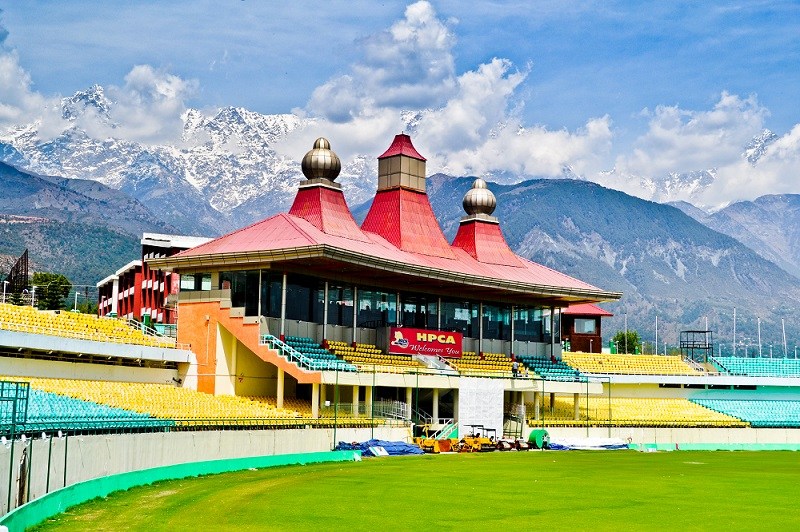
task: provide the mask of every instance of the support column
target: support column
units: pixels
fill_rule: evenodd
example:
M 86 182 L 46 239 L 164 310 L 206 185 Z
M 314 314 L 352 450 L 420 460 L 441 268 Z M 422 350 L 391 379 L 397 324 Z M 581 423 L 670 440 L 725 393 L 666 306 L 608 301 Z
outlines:
M 479 313 L 478 311 L 479 317 L 478 315 L 479 320 L 478 339 L 478 352 L 481 353 L 483 352 L 483 302 L 479 302 Z
M 535 420 L 539 420 L 541 415 L 540 408 L 541 410 L 540 402 L 541 404 L 541 396 L 540 392 L 536 391 L 534 393 L 534 418 Z
M 326 396 L 327 385 L 323 384 L 320 384 L 320 406 L 324 406 L 327 399 Z
M 365 403 L 366 415 L 372 417 L 373 401 L 373 394 L 374 386 L 365 386 Z
M 312 383 L 312 399 L 311 397 L 312 418 L 317 419 L 319 418 L 319 409 L 320 383 Z
M 458 420 L 459 402 L 459 392 L 457 388 L 452 390 L 453 392 L 453 417 L 457 422 Z
M 323 332 L 322 336 L 323 342 L 327 339 L 327 329 L 329 317 L 328 313 L 329 311 L 329 285 L 328 281 L 325 281 L 324 286 L 324 291 L 323 314 Z
M 396 294 L 396 316 L 395 325 L 399 327 L 402 322 L 402 314 L 401 299 L 400 294 L 398 291 Z
M 236 392 L 237 375 L 238 357 L 238 340 L 235 335 L 231 335 L 231 342 L 230 346 L 231 362 L 230 370 L 231 374 L 230 378 L 231 378 L 232 389 L 233 395 L 237 395 Z
M 119 288 L 119 279 L 117 276 L 113 281 L 112 289 L 111 308 L 110 314 L 115 318 L 118 314 Z
M 276 405 L 278 409 L 283 408 L 284 404 L 285 377 L 285 373 L 282 368 L 278 368 L 277 371 L 276 396 Z
M 579 393 L 574 393 L 574 420 L 580 420 L 580 410 L 579 397 Z
M 281 306 L 280 327 L 280 339 L 283 341 L 285 338 L 286 307 L 287 291 L 287 274 L 288 273 L 284 272 L 282 278 Z
M 406 405 L 407 403 L 406 412 L 407 419 L 411 419 L 412 415 L 413 387 L 406 387 Z
M 510 354 L 512 358 L 515 358 L 514 346 L 515 336 L 515 306 L 511 305 L 510 328 Z
M 439 415 L 439 388 L 435 388 L 431 391 L 433 392 L 432 397 L 432 415 L 434 423 L 438 423 Z
M 352 339 L 352 345 L 356 344 L 357 340 L 357 331 L 358 303 L 358 289 L 355 285 L 353 288 L 353 323 L 352 332 L 353 330 Z
M 354 417 L 358 417 L 359 411 L 358 407 L 359 403 L 359 385 L 353 385 L 352 390 L 352 413 Z
M 437 330 L 441 330 L 442 313 L 441 309 L 442 305 L 442 298 L 440 297 L 438 298 L 437 309 Z
M 550 352 L 550 356 L 552 361 L 555 357 L 554 355 L 555 351 L 555 321 L 554 317 L 555 307 L 550 307 L 550 331 L 551 335 Z M 553 397 L 553 394 L 550 396 Z
M 552 413 L 554 412 L 555 402 L 555 393 L 550 393 L 550 413 Z

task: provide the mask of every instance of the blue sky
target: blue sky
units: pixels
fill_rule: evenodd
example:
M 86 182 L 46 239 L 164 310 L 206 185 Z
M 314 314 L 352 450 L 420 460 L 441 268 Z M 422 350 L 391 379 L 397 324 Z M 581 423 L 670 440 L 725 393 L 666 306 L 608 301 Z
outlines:
M 29 1 L 4 5 L 1 22 L 8 33 L 3 46 L 29 81 L 27 91 L 46 100 L 97 84 L 124 87 L 134 66 L 147 65 L 157 74 L 187 81 L 180 105 L 205 109 L 233 105 L 265 113 L 300 112 L 359 127 L 385 109 L 443 109 L 435 118 L 458 122 L 463 113 L 483 114 L 480 100 L 503 94 L 476 123 L 463 123 L 460 130 L 431 129 L 426 137 L 448 134 L 462 142 L 451 150 L 491 162 L 486 140 L 500 122 L 538 131 L 533 139 L 561 156 L 536 165 L 526 165 L 524 149 L 507 155 L 521 160 L 503 169 L 498 161 L 461 168 L 442 155 L 440 167 L 457 171 L 503 171 L 548 174 L 567 164 L 590 177 L 604 169 L 635 175 L 731 166 L 743 147 L 739 144 L 767 126 L 794 148 L 792 129 L 800 120 L 800 4 L 793 2 L 480 2 L 444 1 L 410 5 L 402 2 L 265 2 L 243 1 L 139 2 Z M 701 151 L 680 160 L 659 160 L 658 150 L 678 154 L 694 144 Z M 733 200 L 731 189 L 740 186 L 742 168 L 731 169 L 733 183 L 714 193 Z M 704 154 L 716 138 L 731 141 L 724 153 Z M 772 172 L 797 170 L 797 158 L 793 158 Z M 786 191 L 769 177 L 762 191 Z M 405 30 L 417 32 L 411 41 L 401 35 Z M 433 151 L 447 151 L 433 143 Z

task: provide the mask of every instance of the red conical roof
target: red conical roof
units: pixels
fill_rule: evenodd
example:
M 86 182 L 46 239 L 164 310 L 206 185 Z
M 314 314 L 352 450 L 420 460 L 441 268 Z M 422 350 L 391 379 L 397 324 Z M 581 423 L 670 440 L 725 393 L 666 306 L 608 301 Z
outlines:
M 397 134 L 395 137 L 391 145 L 383 154 L 378 157 L 378 159 L 382 159 L 398 155 L 405 155 L 409 157 L 423 161 L 427 160 L 421 155 L 420 155 L 413 145 L 410 136 L 405 134 Z
M 289 214 L 306 220 L 324 233 L 360 241 L 367 241 L 368 239 L 357 225 L 347 205 L 341 190 L 335 190 L 324 186 L 300 187 L 290 210 Z
M 473 219 L 461 223 L 457 234 L 452 245 L 465 251 L 478 261 L 484 263 L 504 265 L 509 266 L 524 267 L 523 263 L 515 253 L 509 248 L 498 223 L 485 221 L 477 219 Z

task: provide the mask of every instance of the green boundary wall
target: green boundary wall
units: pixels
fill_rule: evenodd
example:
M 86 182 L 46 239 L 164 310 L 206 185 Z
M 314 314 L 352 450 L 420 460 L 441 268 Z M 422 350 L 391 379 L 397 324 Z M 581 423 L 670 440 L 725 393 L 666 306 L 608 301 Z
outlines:
M 40 498 L 27 503 L 4 516 L 0 521 L 0 526 L 6 526 L 10 532 L 23 531 L 63 512 L 70 507 L 100 497 L 104 497 L 113 492 L 160 481 L 237 471 L 253 468 L 264 468 L 288 465 L 301 465 L 317 463 L 351 461 L 360 459 L 362 451 L 330 451 L 324 452 L 261 456 L 186 463 L 147 469 L 97 478 L 77 483 L 52 492 Z

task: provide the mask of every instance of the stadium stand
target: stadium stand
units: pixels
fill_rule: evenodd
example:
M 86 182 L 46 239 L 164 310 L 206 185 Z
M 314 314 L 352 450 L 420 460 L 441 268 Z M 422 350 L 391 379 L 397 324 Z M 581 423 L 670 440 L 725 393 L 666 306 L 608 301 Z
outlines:
M 711 361 L 720 371 L 734 375 L 760 376 L 763 377 L 800 377 L 800 359 L 776 358 L 757 358 L 731 357 L 711 357 Z
M 372 344 L 356 344 L 354 347 L 344 342 L 338 341 L 328 341 L 327 345 L 330 350 L 348 362 L 355 365 L 362 371 L 375 371 L 395 373 L 421 368 L 421 364 L 408 355 L 392 355 L 386 354 L 376 346 Z
M 568 398 L 556 396 L 553 412 L 542 406 L 542 416 L 550 426 L 583 426 L 587 424 L 594 426 L 669 427 L 747 427 L 747 423 L 736 417 L 710 409 L 685 399 L 673 398 L 610 398 L 593 397 L 587 402 L 585 395 L 580 398 L 580 419 L 575 421 L 573 397 Z M 533 426 L 543 422 L 533 419 L 534 409 L 532 404 L 526 404 L 528 423 Z
M 7 304 L 0 304 L 0 329 L 14 331 L 96 341 L 131 344 L 165 348 L 177 347 L 173 338 L 146 335 L 139 329 L 128 325 L 125 321 L 112 318 L 99 318 L 93 315 L 63 311 L 41 311 L 29 306 L 18 306 Z
M 604 374 L 662 375 L 696 375 L 702 373 L 685 362 L 681 356 L 664 356 L 658 355 L 610 354 L 563 352 L 562 357 L 564 362 L 583 373 Z
M 479 373 L 496 374 L 501 373 L 510 375 L 512 372 L 512 361 L 509 357 L 502 353 L 483 353 L 482 357 L 477 353 L 468 351 L 464 351 L 461 358 L 448 359 L 449 364 L 461 373 Z
M 547 358 L 538 357 L 533 355 L 518 355 L 517 359 L 528 368 L 532 372 L 546 380 L 571 382 L 576 381 L 585 381 L 585 378 L 576 369 L 561 361 L 554 362 Z
M 356 367 L 344 360 L 340 359 L 333 353 L 310 338 L 306 337 L 292 336 L 285 337 L 285 343 L 293 349 L 311 360 L 312 367 L 316 369 L 327 369 L 343 371 L 356 371 Z
M 760 399 L 742 400 L 712 399 L 694 399 L 693 402 L 702 406 L 727 415 L 736 417 L 748 422 L 753 427 L 776 427 L 795 428 L 800 427 L 800 401 L 786 400 L 764 400 Z

